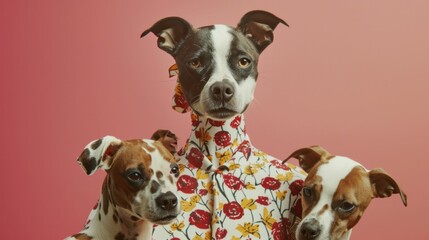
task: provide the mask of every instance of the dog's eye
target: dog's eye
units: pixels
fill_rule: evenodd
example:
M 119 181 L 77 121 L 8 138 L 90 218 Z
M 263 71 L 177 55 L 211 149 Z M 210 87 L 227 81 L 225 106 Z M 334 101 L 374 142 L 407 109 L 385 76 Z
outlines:
M 241 68 L 248 68 L 246 67 L 250 66 L 251 61 L 247 58 L 240 58 L 238 62 L 238 66 Z
M 176 164 L 172 164 L 171 167 L 171 173 L 175 175 L 176 176 L 178 176 L 180 172 L 179 166 Z
M 338 206 L 337 211 L 344 214 L 348 214 L 352 212 L 353 212 L 353 211 L 356 207 L 357 206 L 352 203 L 347 202 L 343 202 Z
M 129 176 L 127 176 L 129 180 L 136 182 L 141 181 L 143 179 L 142 175 L 138 172 L 133 172 L 129 174 L 127 175 Z
M 200 68 L 202 65 L 200 60 L 198 59 L 192 59 L 189 63 L 190 66 L 195 69 Z
M 309 187 L 304 187 L 303 189 L 303 193 L 304 197 L 309 198 L 311 198 L 313 195 L 313 189 Z

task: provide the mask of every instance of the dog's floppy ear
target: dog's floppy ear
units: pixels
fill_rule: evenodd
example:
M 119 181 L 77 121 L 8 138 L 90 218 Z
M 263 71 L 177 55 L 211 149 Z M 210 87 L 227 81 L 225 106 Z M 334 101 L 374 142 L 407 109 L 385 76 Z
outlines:
M 299 161 L 301 168 L 303 168 L 308 174 L 314 165 L 320 161 L 325 160 L 327 160 L 331 155 L 329 152 L 320 146 L 313 146 L 306 148 L 302 148 L 295 151 L 288 157 L 283 161 L 283 163 L 287 161 L 291 158 L 295 158 Z
M 179 17 L 169 17 L 160 20 L 153 25 L 153 26 L 142 33 L 141 37 L 145 36 L 150 32 L 154 33 L 158 38 L 157 43 L 159 48 L 165 51 L 174 57 L 176 51 L 180 46 L 186 38 L 192 31 L 192 26 L 185 20 Z
M 372 185 L 374 197 L 378 198 L 382 198 L 389 197 L 393 194 L 400 194 L 402 201 L 405 206 L 407 206 L 407 197 L 405 193 L 403 193 L 399 186 L 393 178 L 382 169 L 378 168 L 370 171 L 369 170 L 370 181 Z
M 237 27 L 237 29 L 243 33 L 247 37 L 252 41 L 259 52 L 260 53 L 270 44 L 273 42 L 274 37 L 273 32 L 279 23 L 289 26 L 285 21 L 268 12 L 260 10 L 256 10 L 247 13 L 242 17 Z
M 92 175 L 98 168 L 102 168 L 105 170 L 109 169 L 111 165 L 114 156 L 118 150 L 122 145 L 122 141 L 114 137 L 110 136 L 107 136 L 100 139 L 90 142 L 84 149 L 84 150 L 78 158 L 77 160 L 84 170 L 87 175 Z

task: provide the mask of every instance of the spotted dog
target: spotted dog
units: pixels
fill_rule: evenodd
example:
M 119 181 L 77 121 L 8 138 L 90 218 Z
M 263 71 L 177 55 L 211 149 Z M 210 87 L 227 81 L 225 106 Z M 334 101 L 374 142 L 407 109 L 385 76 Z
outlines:
M 123 141 L 111 136 L 106 137 L 90 142 L 77 160 L 88 176 L 100 168 L 104 169 L 107 173 L 103 183 L 101 195 L 97 204 L 91 212 L 82 231 L 66 239 L 101 239 L 105 240 L 114 239 L 151 239 L 153 225 L 169 224 L 177 217 L 180 212 L 176 190 L 176 182 L 179 175 L 179 169 L 176 163 L 170 162 L 173 158 L 171 154 L 160 142 L 151 140 L 127 140 Z

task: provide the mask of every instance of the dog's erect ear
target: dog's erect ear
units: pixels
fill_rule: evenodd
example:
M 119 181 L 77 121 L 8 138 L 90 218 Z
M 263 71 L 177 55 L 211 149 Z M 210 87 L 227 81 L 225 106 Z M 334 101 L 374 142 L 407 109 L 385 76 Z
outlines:
M 402 191 L 394 179 L 383 170 L 383 169 L 378 168 L 370 171 L 369 170 L 370 181 L 372 185 L 374 197 L 378 198 L 382 198 L 389 197 L 393 194 L 400 194 L 402 201 L 405 206 L 407 206 L 407 198 L 406 194 L 402 192 Z
M 331 155 L 329 152 L 320 146 L 313 146 L 306 148 L 302 148 L 295 151 L 288 157 L 283 161 L 283 163 L 287 161 L 291 158 L 295 158 L 299 161 L 301 168 L 303 168 L 308 174 L 314 165 L 320 161 L 325 160 L 327 160 Z
M 247 37 L 252 41 L 259 52 L 260 53 L 270 44 L 273 42 L 274 37 L 273 32 L 279 23 L 289 26 L 285 21 L 268 12 L 259 10 L 255 10 L 247 13 L 242 17 L 237 27 L 237 29 L 243 33 Z
M 98 168 L 102 168 L 105 170 L 109 169 L 111 165 L 114 156 L 118 150 L 122 145 L 122 141 L 114 137 L 110 136 L 107 136 L 100 139 L 92 141 L 86 146 L 84 150 L 78 158 L 77 160 L 84 170 L 87 175 L 92 175 Z
M 176 51 L 180 46 L 186 38 L 193 30 L 191 25 L 185 20 L 181 18 L 177 17 L 169 17 L 160 20 L 153 25 L 153 26 L 142 33 L 141 37 L 145 36 L 150 32 L 154 33 L 158 38 L 157 42 L 159 48 L 165 51 L 174 57 Z

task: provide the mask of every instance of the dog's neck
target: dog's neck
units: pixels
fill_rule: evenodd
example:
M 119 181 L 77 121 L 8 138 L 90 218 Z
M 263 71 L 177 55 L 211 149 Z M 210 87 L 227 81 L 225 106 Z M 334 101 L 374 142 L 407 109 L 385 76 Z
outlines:
M 192 113 L 191 115 L 192 121 L 192 129 L 191 134 L 185 145 L 185 147 L 178 152 L 179 156 L 185 155 L 188 158 L 202 153 L 205 157 L 201 166 L 196 166 L 205 170 L 210 169 L 214 170 L 226 163 L 236 151 L 243 151 L 250 154 L 251 148 L 250 140 L 246 132 L 244 116 L 241 114 L 229 119 L 220 121 L 212 119 Z
M 153 224 L 148 221 L 142 220 L 138 220 L 136 216 L 124 208 L 117 206 L 114 202 L 107 186 L 108 178 L 107 176 L 103 184 L 102 194 L 96 207 L 90 214 L 87 225 L 85 228 L 84 232 L 91 236 L 95 236 L 99 239 L 151 239 L 152 235 Z

